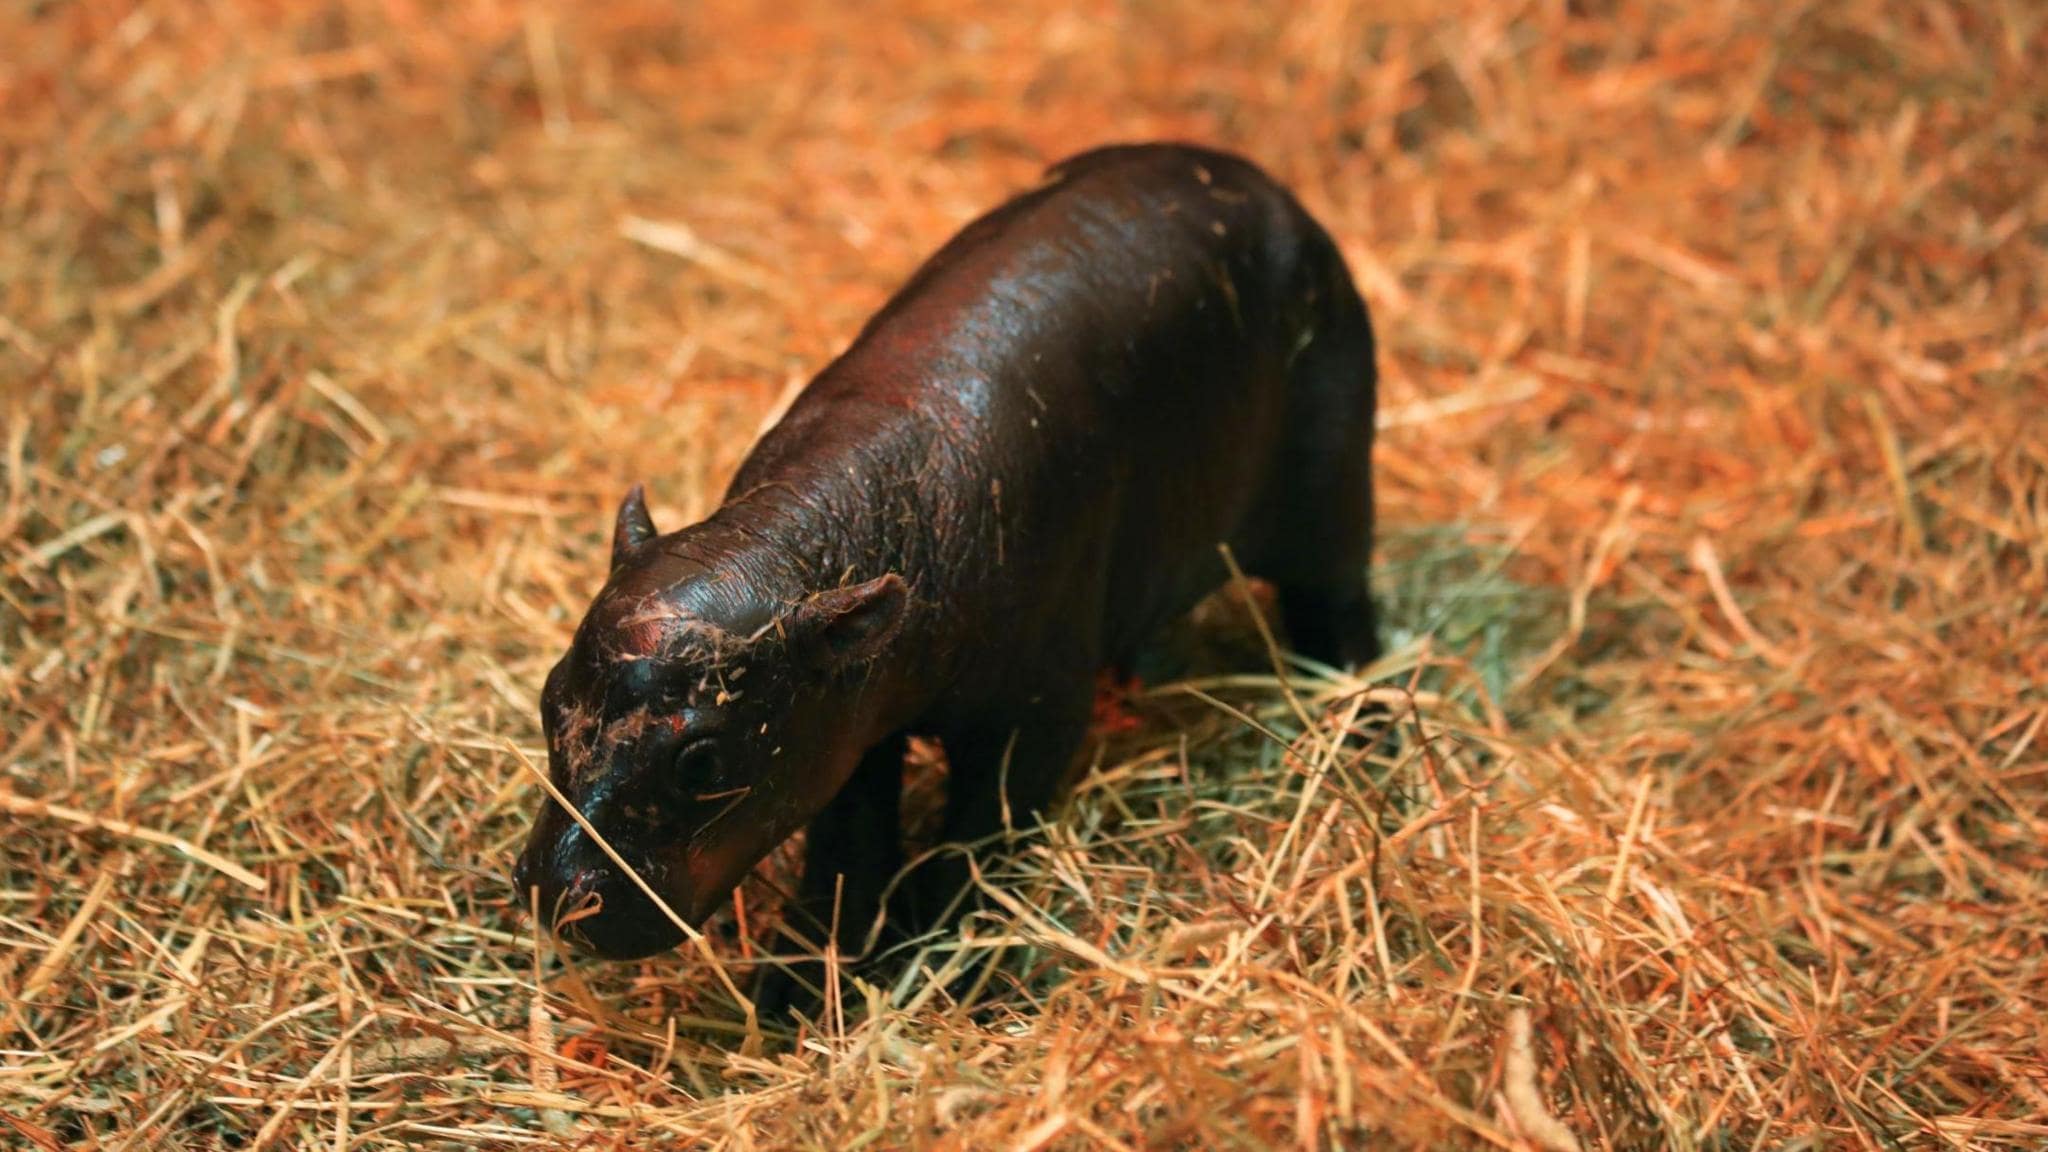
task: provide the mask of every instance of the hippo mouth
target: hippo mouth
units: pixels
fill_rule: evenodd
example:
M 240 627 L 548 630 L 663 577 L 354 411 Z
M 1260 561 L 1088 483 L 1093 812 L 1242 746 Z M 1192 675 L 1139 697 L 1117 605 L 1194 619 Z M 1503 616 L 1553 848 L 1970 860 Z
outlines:
M 512 880 L 521 905 L 532 908 L 537 888 L 539 919 L 556 937 L 580 952 L 613 961 L 640 959 L 672 949 L 686 936 L 670 913 L 695 930 L 720 910 L 751 864 L 735 846 L 721 844 L 680 846 L 649 852 L 621 851 L 621 856 L 638 874 L 638 880 L 619 866 L 575 824 L 553 835 L 535 835 L 513 869 Z M 659 896 L 666 911 L 649 896 L 647 888 Z
M 680 852 L 620 853 L 638 875 L 638 881 L 573 825 L 556 837 L 535 837 L 513 868 L 512 879 L 520 905 L 537 911 L 541 926 L 578 951 L 608 960 L 640 959 L 674 948 L 686 935 L 670 914 L 695 928 L 715 912 L 723 896 L 695 883 L 694 871 Z M 641 886 L 641 879 L 660 899 L 666 911 Z
M 613 864 L 585 869 L 569 881 L 553 914 L 542 908 L 555 937 L 579 951 L 611 962 L 640 959 L 672 949 L 685 935 L 630 877 L 620 875 Z M 671 909 L 695 923 L 695 919 L 665 897 Z

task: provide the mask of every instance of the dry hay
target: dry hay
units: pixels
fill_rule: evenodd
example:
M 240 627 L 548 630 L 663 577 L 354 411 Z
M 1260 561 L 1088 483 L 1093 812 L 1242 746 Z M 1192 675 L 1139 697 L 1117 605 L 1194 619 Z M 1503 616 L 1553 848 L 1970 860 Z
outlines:
M 489 1146 L 940 1147 L 2040 1148 L 2048 1138 L 2044 1032 L 2048 761 L 2048 182 L 2048 14 L 2025 2 L 1299 4 L 1278 20 L 1230 4 L 863 8 L 798 0 L 713 5 L 101 2 L 0 10 L 0 685 L 7 836 L 0 850 L 0 1144 L 114 1148 Z M 702 514 L 762 419 L 946 233 L 1060 155 L 1112 138 L 1188 136 L 1246 148 L 1295 186 L 1341 237 L 1385 337 L 1382 584 L 1401 646 L 1374 680 L 1409 739 L 1370 757 L 1344 733 L 1364 684 L 1300 670 L 1154 685 L 1110 736 L 1062 826 L 1027 844 L 993 881 L 1007 908 L 892 987 L 839 986 L 847 1006 L 799 1041 L 745 1035 L 744 1014 L 695 959 L 563 968 L 534 943 L 501 875 L 534 804 L 535 690 L 598 578 L 610 502 L 644 478 L 668 526 Z M 784 859 L 747 887 L 744 922 L 715 941 L 736 970 L 755 954 Z M 981 1013 L 956 1008 L 925 972 L 1003 951 Z

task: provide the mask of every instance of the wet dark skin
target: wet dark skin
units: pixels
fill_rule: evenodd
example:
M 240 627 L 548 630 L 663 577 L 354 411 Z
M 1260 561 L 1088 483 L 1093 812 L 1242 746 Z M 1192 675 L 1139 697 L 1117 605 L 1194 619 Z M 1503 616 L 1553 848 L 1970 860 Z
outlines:
M 554 784 L 681 918 L 701 924 L 761 858 L 807 826 L 807 860 L 785 944 L 820 943 L 834 923 L 843 955 L 862 951 L 902 861 L 898 809 L 907 737 L 936 737 L 949 763 L 942 840 L 972 844 L 1047 813 L 1086 733 L 1099 668 L 1128 668 L 1145 640 L 1227 578 L 1219 544 L 1275 587 L 1289 644 L 1329 665 L 1364 664 L 1379 651 L 1368 578 L 1375 350 L 1366 312 L 1334 244 L 1288 193 L 1245 160 L 1193 147 L 1144 144 L 1088 152 L 1052 169 L 1045 182 L 969 225 L 929 261 L 801 395 L 741 466 L 721 507 L 700 524 L 658 535 L 637 488 L 618 511 L 610 576 L 545 685 L 540 702 Z M 514 878 L 564 940 L 605 958 L 637 958 L 675 946 L 682 933 L 556 803 L 544 802 Z M 932 927 L 968 878 L 957 853 L 918 870 L 890 917 Z M 793 999 L 793 977 L 776 968 L 762 990 L 771 1007 Z

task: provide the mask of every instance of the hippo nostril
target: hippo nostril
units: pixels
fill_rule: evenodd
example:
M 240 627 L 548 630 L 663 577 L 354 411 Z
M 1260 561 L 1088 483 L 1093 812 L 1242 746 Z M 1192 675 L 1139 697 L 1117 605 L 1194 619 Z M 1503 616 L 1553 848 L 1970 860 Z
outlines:
M 580 921 L 599 914 L 603 910 L 604 900 L 602 889 L 610 876 L 603 867 L 591 866 L 572 872 L 558 890 L 549 919 L 554 929 L 559 932 Z
M 568 900 L 572 905 L 580 903 L 596 894 L 601 885 L 608 879 L 608 870 L 594 865 L 576 872 L 565 891 Z

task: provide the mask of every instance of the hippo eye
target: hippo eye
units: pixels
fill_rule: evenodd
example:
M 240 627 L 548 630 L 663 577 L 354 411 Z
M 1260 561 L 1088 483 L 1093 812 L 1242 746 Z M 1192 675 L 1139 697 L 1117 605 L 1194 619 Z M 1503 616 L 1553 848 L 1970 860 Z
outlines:
M 715 742 L 709 739 L 699 739 L 684 746 L 676 755 L 671 775 L 674 782 L 679 788 L 693 788 L 711 776 L 716 769 Z

